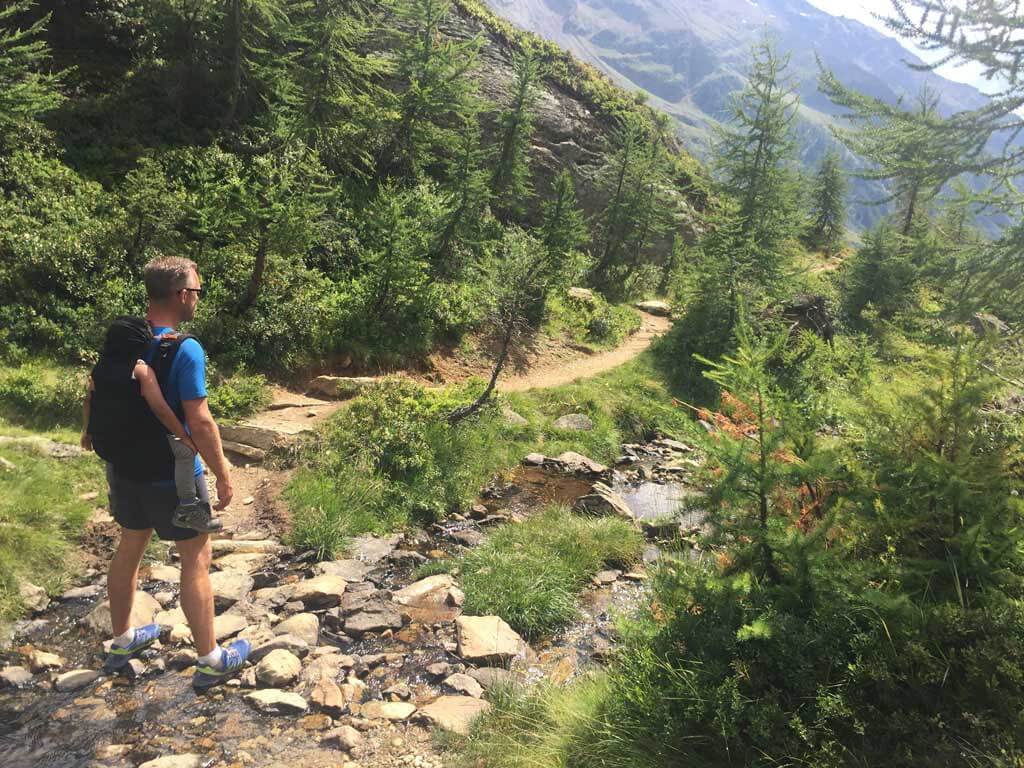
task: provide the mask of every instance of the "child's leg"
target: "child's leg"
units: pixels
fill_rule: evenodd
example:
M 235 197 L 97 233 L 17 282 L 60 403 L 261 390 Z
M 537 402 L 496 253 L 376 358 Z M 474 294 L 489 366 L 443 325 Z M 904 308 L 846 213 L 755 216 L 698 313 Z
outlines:
M 189 446 L 174 435 L 167 435 L 168 441 L 175 460 L 174 465 L 174 475 L 176 489 L 180 506 L 194 506 L 197 501 L 194 469 L 195 455 Z

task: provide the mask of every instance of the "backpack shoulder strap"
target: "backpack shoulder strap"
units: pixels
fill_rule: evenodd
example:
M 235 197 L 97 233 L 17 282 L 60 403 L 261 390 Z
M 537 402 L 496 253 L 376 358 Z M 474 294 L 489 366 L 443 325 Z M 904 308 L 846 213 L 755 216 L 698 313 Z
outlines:
M 166 386 L 174 361 L 182 343 L 190 338 L 198 341 L 195 336 L 188 334 L 167 334 L 157 338 L 157 344 L 149 364 L 154 369 L 161 391 L 166 391 Z

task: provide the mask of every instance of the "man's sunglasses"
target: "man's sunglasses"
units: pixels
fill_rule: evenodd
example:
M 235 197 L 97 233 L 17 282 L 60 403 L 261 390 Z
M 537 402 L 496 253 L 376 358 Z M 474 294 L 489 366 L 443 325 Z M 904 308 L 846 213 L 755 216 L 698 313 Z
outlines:
M 199 288 L 185 288 L 179 289 L 183 291 L 195 292 L 199 298 L 204 298 L 206 290 L 204 286 Z

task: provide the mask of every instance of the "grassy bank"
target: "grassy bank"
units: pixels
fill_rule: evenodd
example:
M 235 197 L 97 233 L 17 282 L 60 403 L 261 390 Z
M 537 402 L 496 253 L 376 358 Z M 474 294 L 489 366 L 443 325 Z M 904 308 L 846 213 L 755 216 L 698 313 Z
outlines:
M 52 592 L 58 590 L 74 569 L 73 548 L 93 507 L 105 501 L 103 474 L 101 463 L 91 456 L 68 460 L 56 460 L 43 457 L 30 450 L 0 446 L 0 456 L 14 467 L 0 469 L 0 623 L 16 618 L 22 609 L 17 582 L 23 578 Z M 100 500 L 81 499 L 81 494 L 99 492 Z
M 482 382 L 443 390 L 426 390 L 407 382 L 392 381 L 356 399 L 351 408 L 338 413 L 328 424 L 317 447 L 308 456 L 286 492 L 293 519 L 292 540 L 297 547 L 317 549 L 321 557 L 333 557 L 344 551 L 345 538 L 362 532 L 394 530 L 416 521 L 429 521 L 472 504 L 480 490 L 495 474 L 513 469 L 528 452 L 539 451 L 553 456 L 572 449 L 604 463 L 615 459 L 622 443 L 664 434 L 686 439 L 694 425 L 682 408 L 673 405 L 671 395 L 646 354 L 606 374 L 571 385 L 504 396 L 475 418 L 451 428 L 443 417 L 457 405 L 469 402 L 482 387 Z M 585 413 L 594 423 L 591 431 L 568 431 L 554 427 L 555 419 L 570 413 Z M 525 424 L 511 424 L 501 409 L 510 408 L 527 420 Z

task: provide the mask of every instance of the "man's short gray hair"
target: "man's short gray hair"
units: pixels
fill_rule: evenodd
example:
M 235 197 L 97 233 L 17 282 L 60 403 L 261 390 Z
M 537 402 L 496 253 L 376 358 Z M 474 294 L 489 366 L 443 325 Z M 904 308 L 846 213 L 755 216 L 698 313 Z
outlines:
M 143 275 L 148 298 L 153 301 L 164 301 L 170 298 L 178 291 L 186 287 L 191 271 L 197 270 L 197 265 L 191 260 L 183 257 L 171 256 L 153 258 L 145 265 Z

